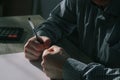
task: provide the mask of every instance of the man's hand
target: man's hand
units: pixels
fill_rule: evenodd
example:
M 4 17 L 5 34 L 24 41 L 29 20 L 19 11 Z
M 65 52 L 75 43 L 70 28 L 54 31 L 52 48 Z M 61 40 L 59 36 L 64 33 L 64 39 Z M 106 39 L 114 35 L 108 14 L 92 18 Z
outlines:
M 42 43 L 38 42 L 36 38 L 37 37 L 33 37 L 28 40 L 24 47 L 24 49 L 25 57 L 29 59 L 30 60 L 35 60 L 39 59 L 40 55 L 42 54 L 45 49 L 49 48 L 51 44 L 51 40 L 47 37 L 43 36 L 40 36 L 39 39 L 42 39 L 40 40 L 44 42 Z
M 42 64 L 43 70 L 46 74 L 47 76 L 53 79 L 62 79 L 62 71 L 64 70 L 62 70 L 64 62 L 68 59 L 66 58 L 69 58 L 69 55 L 60 47 L 53 45 L 55 46 L 53 46 L 48 49 L 47 49 L 43 52 L 41 66 Z

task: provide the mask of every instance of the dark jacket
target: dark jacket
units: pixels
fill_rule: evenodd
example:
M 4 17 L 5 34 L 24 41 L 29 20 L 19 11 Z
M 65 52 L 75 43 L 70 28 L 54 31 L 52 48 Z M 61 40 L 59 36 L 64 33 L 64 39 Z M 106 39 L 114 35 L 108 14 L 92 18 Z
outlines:
M 77 41 L 79 45 L 80 50 L 82 50 L 84 54 L 88 55 L 94 62 L 89 64 L 88 65 L 77 60 L 70 58 L 67 60 L 64 66 L 64 73 L 63 78 L 66 80 L 81 80 L 79 79 L 88 80 L 120 80 L 120 33 L 120 0 L 111 0 L 110 4 L 104 9 L 102 7 L 98 7 L 98 6 L 91 2 L 91 0 L 63 0 L 51 13 L 49 17 L 41 26 L 37 28 L 40 35 L 45 35 L 51 38 L 53 44 L 65 37 L 70 35 L 74 30 L 75 29 L 77 29 L 78 34 L 79 38 Z

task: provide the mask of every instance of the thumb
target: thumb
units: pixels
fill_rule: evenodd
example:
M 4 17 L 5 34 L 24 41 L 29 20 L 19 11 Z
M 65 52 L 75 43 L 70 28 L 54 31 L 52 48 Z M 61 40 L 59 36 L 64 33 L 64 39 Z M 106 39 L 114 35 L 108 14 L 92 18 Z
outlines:
M 41 36 L 40 38 L 43 42 L 44 48 L 46 48 L 46 49 L 50 47 L 51 43 L 51 42 L 50 38 L 49 38 L 45 36 Z

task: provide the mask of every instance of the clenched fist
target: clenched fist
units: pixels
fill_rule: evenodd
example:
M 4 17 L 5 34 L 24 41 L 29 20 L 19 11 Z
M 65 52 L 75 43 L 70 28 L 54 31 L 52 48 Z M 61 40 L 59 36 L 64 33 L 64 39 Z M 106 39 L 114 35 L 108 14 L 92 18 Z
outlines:
M 62 79 L 62 75 L 63 69 L 62 69 L 64 64 L 67 59 L 68 57 L 69 59 L 69 55 L 64 51 L 65 50 L 60 47 L 54 45 L 52 46 L 48 49 L 47 49 L 43 52 L 41 66 L 42 64 L 43 70 L 46 74 L 47 76 L 53 79 Z

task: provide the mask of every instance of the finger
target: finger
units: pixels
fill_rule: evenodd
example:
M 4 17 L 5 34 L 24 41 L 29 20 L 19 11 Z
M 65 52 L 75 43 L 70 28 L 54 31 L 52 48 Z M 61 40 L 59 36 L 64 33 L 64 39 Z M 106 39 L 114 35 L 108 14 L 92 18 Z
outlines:
M 54 62 L 57 62 L 53 60 L 51 61 L 51 59 L 47 59 L 47 57 L 45 58 L 41 62 L 41 66 L 46 69 L 60 69 L 54 65 L 55 65 Z M 59 64 L 56 64 L 56 65 L 59 65 Z M 52 58 L 52 57 L 51 58 Z M 54 61 L 54 62 L 53 61 Z
M 42 57 L 44 60 L 44 58 L 49 56 L 50 55 L 51 55 L 55 53 L 55 48 L 53 46 L 49 48 L 44 50 Z
M 38 38 L 41 39 L 42 39 L 44 43 L 42 44 L 38 41 L 37 41 L 35 37 L 30 38 L 27 42 L 24 47 L 24 49 L 29 46 L 31 46 L 36 50 L 40 50 L 40 51 L 50 47 L 50 44 L 51 42 L 49 38 L 42 36 Z
M 29 42 L 28 46 L 27 44 L 26 47 L 30 46 L 34 48 L 35 50 L 39 51 L 44 50 L 44 45 L 39 43 L 36 39 L 35 40 L 31 40 L 27 41 Z
M 46 59 L 45 59 L 41 61 L 41 66 L 45 69 L 54 67 L 52 66 L 54 65 L 50 65 L 49 62 L 48 63 Z
M 54 49 L 52 47 L 51 48 L 44 50 L 43 54 L 42 55 L 42 59 L 46 65 L 50 66 L 54 64 L 54 62 L 57 62 L 54 60 L 58 60 L 55 58 L 58 56 L 54 55 L 53 57 Z M 47 63 L 48 63 L 48 64 L 47 65 Z
M 25 54 L 27 54 L 27 52 L 32 54 L 37 57 L 41 55 L 42 53 L 42 51 L 39 51 L 38 49 L 38 51 L 33 48 L 34 47 L 29 46 L 25 48 L 27 49 L 24 50 Z
M 42 55 L 42 59 L 50 62 L 47 64 L 53 65 L 54 63 L 54 62 L 59 61 L 56 59 L 58 59 L 60 55 L 58 54 L 62 53 L 61 48 L 53 46 L 48 49 L 44 50 L 44 51 Z M 57 50 L 56 51 L 56 49 L 57 49 Z M 55 60 L 56 61 L 54 61 L 54 60 Z
M 32 60 L 36 60 L 40 57 L 37 57 L 32 54 L 28 52 L 27 53 L 25 56 L 27 59 Z
M 48 49 L 45 49 L 43 52 L 42 56 L 42 60 L 46 60 L 47 55 L 49 54 Z
M 43 70 L 46 75 L 47 76 L 53 79 L 55 79 L 54 74 L 51 73 L 44 69 L 45 70 Z
M 45 49 L 50 47 L 51 42 L 50 38 L 49 38 L 45 36 L 40 36 L 37 38 L 40 38 L 38 39 L 44 43 L 40 43 L 36 38 L 36 37 L 34 37 L 28 40 L 31 41 L 35 41 L 37 43 L 44 45 L 44 47 Z
M 48 77 L 53 78 L 54 78 L 53 76 L 54 74 L 50 71 L 54 71 L 47 68 L 43 67 L 43 71 Z
M 45 67 L 45 63 L 43 59 L 41 62 L 41 65 L 44 69 Z
M 70 57 L 65 50 L 61 47 L 54 45 L 50 48 L 48 49 L 53 49 L 54 53 L 53 51 L 52 54 L 59 54 L 65 57 Z
M 45 49 L 49 48 L 51 44 L 51 42 L 50 38 L 43 36 L 41 36 L 42 41 L 43 39 Z
M 63 48 L 62 48 L 58 46 L 54 45 L 52 46 L 48 49 L 49 54 L 50 53 L 53 54 L 57 53 L 56 54 L 61 52 L 62 50 L 63 52 Z
M 24 49 L 25 55 L 27 51 L 28 52 L 31 53 L 36 56 L 40 56 L 43 51 L 43 45 L 38 44 L 38 42 L 36 45 L 36 42 L 31 40 L 25 44 Z M 37 46 L 39 47 L 36 47 Z
M 52 57 L 50 57 L 50 58 L 48 56 L 46 57 L 45 55 L 44 59 L 42 60 L 41 65 L 42 66 L 43 70 L 49 78 L 50 77 L 50 78 L 61 78 L 62 75 L 61 74 L 62 72 L 61 71 L 63 71 L 61 69 L 55 66 L 54 66 L 54 64 L 50 64 L 53 63 L 53 61 L 51 61 L 51 59 Z M 49 58 L 49 59 L 48 58 Z M 58 65 L 58 64 L 57 65 Z

